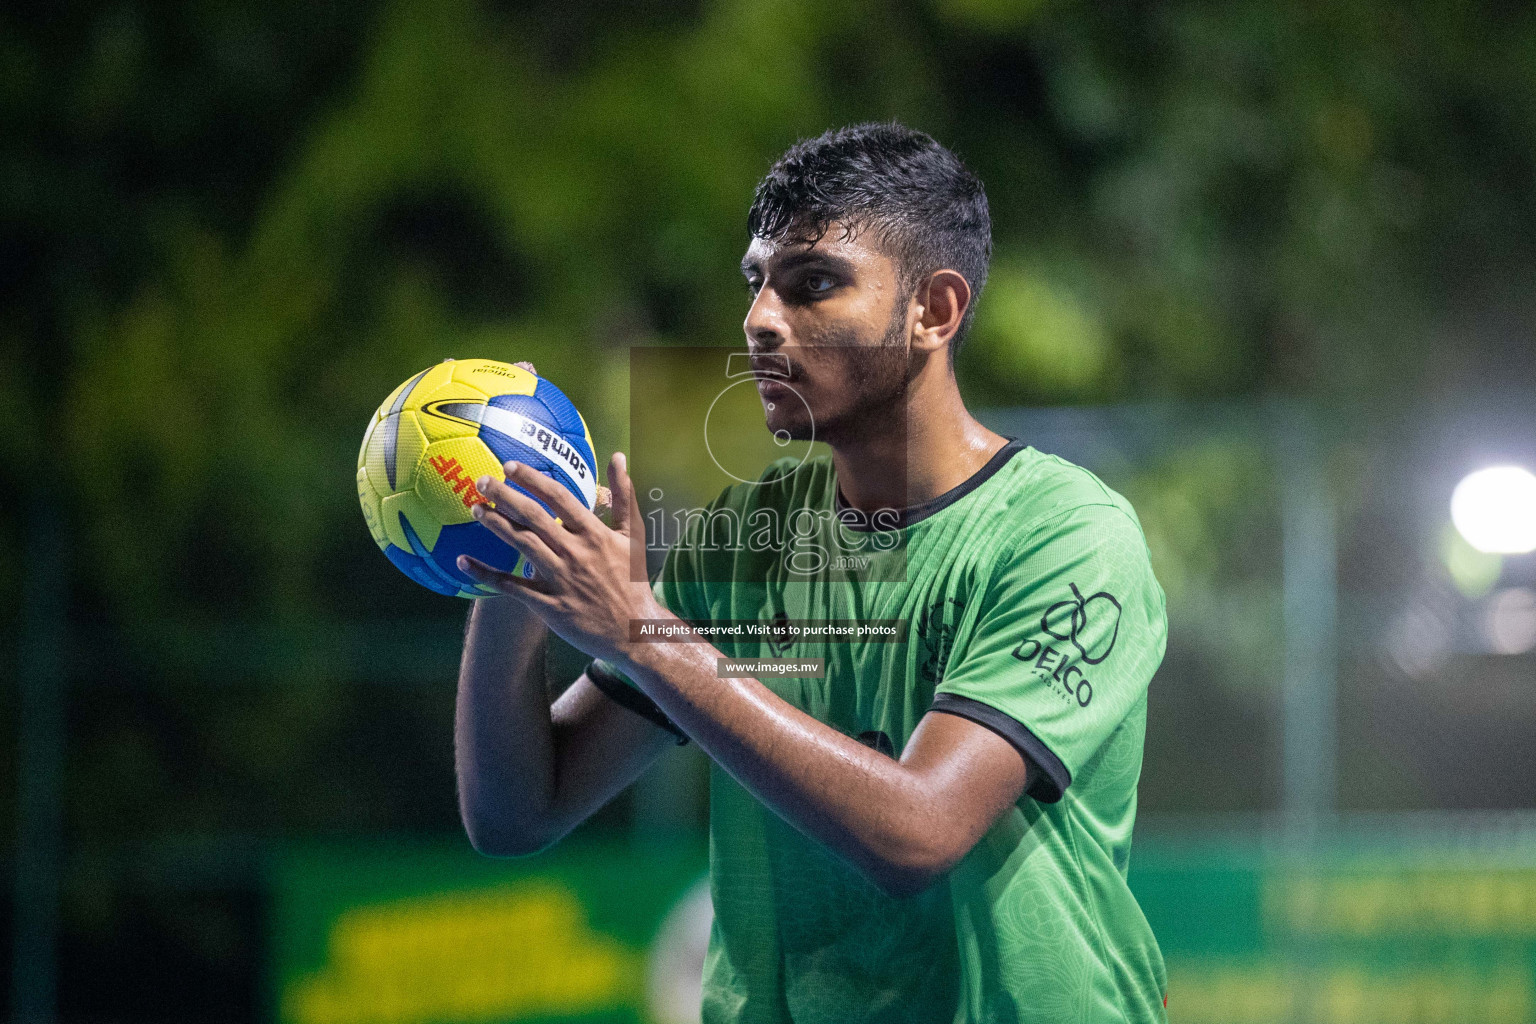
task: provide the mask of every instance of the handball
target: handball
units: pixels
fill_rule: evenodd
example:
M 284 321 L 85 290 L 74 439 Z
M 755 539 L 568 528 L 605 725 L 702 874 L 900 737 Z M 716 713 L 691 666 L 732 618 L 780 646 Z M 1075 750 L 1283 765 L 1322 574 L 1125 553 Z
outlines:
M 472 517 L 473 506 L 487 502 L 474 483 L 484 474 L 504 478 L 502 464 L 511 460 L 530 466 L 562 484 L 589 509 L 595 508 L 597 475 L 593 445 L 584 420 L 569 399 L 552 383 L 521 367 L 485 359 L 449 360 L 416 374 L 389 395 L 370 420 L 359 451 L 356 480 L 363 515 L 373 539 L 392 563 L 413 580 L 441 594 L 472 598 L 496 594 L 457 568 L 456 557 L 467 554 L 497 569 L 530 578 L 534 569 L 517 551 Z

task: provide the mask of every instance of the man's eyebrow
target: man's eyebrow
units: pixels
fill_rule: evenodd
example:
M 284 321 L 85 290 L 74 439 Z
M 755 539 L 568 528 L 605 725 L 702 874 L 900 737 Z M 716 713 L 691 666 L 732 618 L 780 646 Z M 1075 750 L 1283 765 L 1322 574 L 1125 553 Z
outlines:
M 820 250 L 808 249 L 794 252 L 778 257 L 770 257 L 769 262 L 776 271 L 788 271 L 807 265 L 821 265 L 831 270 L 847 273 L 852 269 L 852 262 Z M 748 276 L 761 270 L 761 265 L 757 259 L 749 256 L 741 260 L 741 272 Z

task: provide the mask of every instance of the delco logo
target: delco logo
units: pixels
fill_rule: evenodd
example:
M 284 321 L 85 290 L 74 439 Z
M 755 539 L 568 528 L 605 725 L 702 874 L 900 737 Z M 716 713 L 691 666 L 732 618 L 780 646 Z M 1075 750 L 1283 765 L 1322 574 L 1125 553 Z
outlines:
M 578 480 L 587 480 L 587 467 L 576 450 L 557 435 L 545 428 L 531 421 L 525 421 L 520 428 L 525 440 L 536 442 L 539 448 L 547 454 L 552 453 L 568 464 Z
M 463 506 L 467 508 L 477 504 L 489 504 L 488 500 L 476 488 L 470 477 L 465 475 L 463 468 L 456 457 L 434 456 L 428 459 L 430 465 L 451 488 L 455 494 L 460 494 Z
M 1077 663 L 1096 666 L 1108 658 L 1117 641 L 1122 609 L 1120 602 L 1108 592 L 1102 591 L 1085 598 L 1073 582 L 1070 586 L 1073 598 L 1050 605 L 1042 617 L 1039 627 L 1046 636 L 1060 643 L 1060 648 L 1045 641 L 1031 638 L 1023 640 L 1011 653 L 1017 660 L 1032 664 L 1036 675 L 1059 686 L 1061 695 L 1075 700 L 1079 706 L 1087 707 L 1092 700 L 1093 686 Z M 1091 625 L 1093 629 L 1092 640 L 1089 635 Z

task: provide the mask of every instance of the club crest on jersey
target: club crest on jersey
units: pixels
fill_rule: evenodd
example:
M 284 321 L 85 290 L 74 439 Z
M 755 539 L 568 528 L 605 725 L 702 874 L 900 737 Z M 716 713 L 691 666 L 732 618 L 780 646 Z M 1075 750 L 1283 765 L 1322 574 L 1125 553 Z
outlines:
M 793 645 L 788 628 L 788 617 L 786 612 L 781 609 L 772 618 L 772 629 L 768 636 L 768 643 L 771 651 L 777 657 L 782 657 L 786 655 Z
M 965 606 L 963 601 L 951 598 L 937 601 L 918 622 L 918 633 L 923 645 L 923 653 L 919 668 L 920 675 L 925 681 L 936 684 L 942 680 L 953 645 L 955 624 L 949 620 L 949 606 L 954 606 L 954 619 L 958 619 Z

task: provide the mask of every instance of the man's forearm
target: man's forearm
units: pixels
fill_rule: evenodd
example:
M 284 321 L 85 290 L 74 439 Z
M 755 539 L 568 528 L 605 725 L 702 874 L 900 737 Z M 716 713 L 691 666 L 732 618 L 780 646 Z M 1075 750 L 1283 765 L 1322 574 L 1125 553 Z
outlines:
M 720 679 L 715 672 L 721 652 L 703 641 L 690 644 L 632 644 L 622 668 L 702 749 L 753 794 L 802 831 L 842 854 L 890 891 L 917 890 L 953 859 L 953 844 L 945 833 L 932 790 L 913 770 L 797 710 L 754 678 Z
M 520 602 L 505 597 L 474 601 L 468 625 L 459 676 L 455 724 L 455 758 L 461 813 L 467 832 L 476 848 L 489 853 L 528 852 L 541 845 L 554 793 L 555 763 L 553 732 L 544 675 L 544 655 L 548 632 L 543 622 Z

